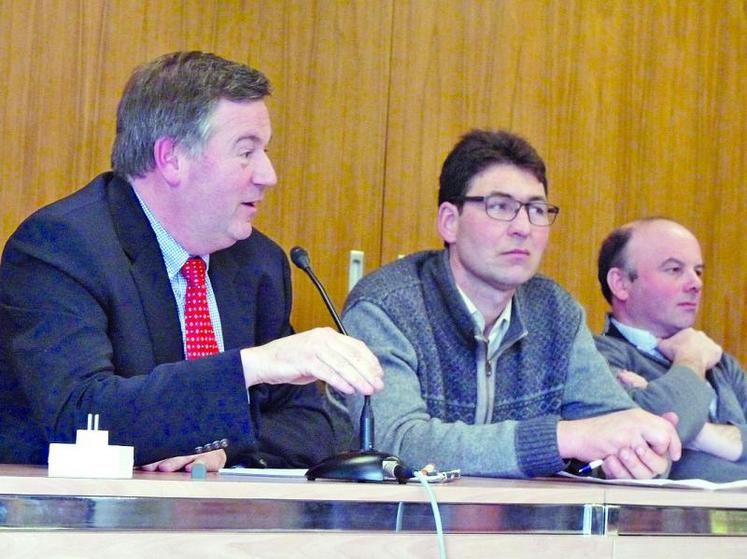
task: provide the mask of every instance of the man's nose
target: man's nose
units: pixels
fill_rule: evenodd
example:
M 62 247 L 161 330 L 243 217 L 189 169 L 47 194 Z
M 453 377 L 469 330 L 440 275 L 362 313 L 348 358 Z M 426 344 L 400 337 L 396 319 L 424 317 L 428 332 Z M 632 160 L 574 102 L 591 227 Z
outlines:
M 509 224 L 509 231 L 513 234 L 528 236 L 532 226 L 529 217 L 529 207 L 524 204 L 519 210 L 516 216 Z
M 686 286 L 686 291 L 693 291 L 698 292 L 702 290 L 703 285 L 703 281 L 701 276 L 698 272 L 694 270 L 689 270 L 688 275 Z
M 263 151 L 261 155 L 258 163 L 254 170 L 253 179 L 254 183 L 261 186 L 268 187 L 274 186 L 277 182 L 277 176 L 273 165 L 267 153 Z

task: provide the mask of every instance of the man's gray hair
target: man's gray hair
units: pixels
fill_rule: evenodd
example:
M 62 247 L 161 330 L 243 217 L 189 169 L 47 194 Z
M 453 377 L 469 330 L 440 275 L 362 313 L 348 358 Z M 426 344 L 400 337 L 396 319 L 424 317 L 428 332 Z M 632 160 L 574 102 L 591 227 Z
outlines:
M 123 177 L 141 177 L 155 168 L 154 145 L 159 138 L 168 137 L 193 155 L 200 153 L 211 132 L 211 118 L 216 104 L 222 99 L 238 102 L 247 102 L 262 99 L 271 94 L 270 82 L 262 73 L 243 64 L 226 60 L 214 54 L 193 51 L 165 54 L 137 68 L 128 81 L 118 106 L 116 136 L 112 150 L 111 162 L 113 171 Z

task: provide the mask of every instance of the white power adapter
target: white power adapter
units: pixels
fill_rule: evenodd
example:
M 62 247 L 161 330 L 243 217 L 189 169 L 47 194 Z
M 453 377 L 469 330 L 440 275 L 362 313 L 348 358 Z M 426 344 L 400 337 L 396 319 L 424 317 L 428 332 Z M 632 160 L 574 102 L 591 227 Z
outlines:
M 77 430 L 76 444 L 51 443 L 49 447 L 48 472 L 48 477 L 105 478 L 132 478 L 134 462 L 134 447 L 112 445 L 108 444 L 108 431 L 98 429 L 99 415 L 88 414 L 88 422 L 87 429 Z

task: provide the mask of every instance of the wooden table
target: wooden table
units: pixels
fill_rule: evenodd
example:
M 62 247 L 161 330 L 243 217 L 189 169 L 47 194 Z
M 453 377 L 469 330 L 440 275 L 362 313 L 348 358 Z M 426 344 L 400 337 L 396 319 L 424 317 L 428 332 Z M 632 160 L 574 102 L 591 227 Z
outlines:
M 3 557 L 151 557 L 155 559 L 200 557 L 275 558 L 313 557 L 400 558 L 439 557 L 433 518 L 425 491 L 417 482 L 408 485 L 244 478 L 209 474 L 207 480 L 194 480 L 186 473 L 169 474 L 137 472 L 132 480 L 59 479 L 46 477 L 45 467 L 0 465 L 0 552 Z M 562 480 L 512 480 L 465 478 L 448 484 L 433 486 L 442 515 L 449 558 L 520 557 L 563 559 L 573 554 L 596 558 L 747 558 L 747 490 L 712 491 L 614 486 Z

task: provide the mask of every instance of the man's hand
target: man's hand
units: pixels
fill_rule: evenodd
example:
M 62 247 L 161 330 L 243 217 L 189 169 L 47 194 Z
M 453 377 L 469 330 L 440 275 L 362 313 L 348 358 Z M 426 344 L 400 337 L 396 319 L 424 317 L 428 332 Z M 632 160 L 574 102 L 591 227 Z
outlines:
M 643 377 L 631 371 L 627 370 L 622 370 L 617 373 L 617 379 L 623 384 L 635 388 L 645 389 L 648 385 L 648 381 Z
M 223 448 L 209 452 L 185 456 L 180 456 L 168 458 L 157 462 L 142 466 L 141 469 L 147 471 L 175 472 L 183 469 L 190 473 L 194 464 L 204 464 L 208 472 L 216 472 L 225 465 L 227 458 L 226 454 Z
M 657 347 L 662 354 L 675 364 L 687 366 L 695 371 L 701 378 L 705 378 L 705 373 L 719 362 L 723 353 L 723 349 L 704 333 L 692 328 L 686 328 L 668 338 L 660 340 Z
M 273 384 L 285 383 L 298 384 L 307 384 L 318 380 L 322 380 L 345 394 L 359 393 L 369 395 L 383 388 L 383 371 L 377 359 L 362 341 L 338 333 L 330 328 L 318 328 L 309 331 L 278 339 L 264 345 L 241 350 L 241 358 L 247 387 L 262 383 Z
M 705 423 L 703 427 L 695 439 L 691 441 L 687 447 L 694 450 L 705 452 L 730 461 L 736 461 L 741 457 L 743 450 L 743 445 L 741 431 L 734 425 L 723 424 Z
M 681 443 L 674 427 L 678 421 L 675 414 L 669 413 L 659 417 L 636 408 L 591 418 L 558 422 L 558 446 L 562 458 L 574 458 L 589 462 L 596 459 L 605 459 L 603 469 L 608 477 L 646 479 L 661 475 L 669 469 L 669 460 L 678 460 L 681 455 Z

